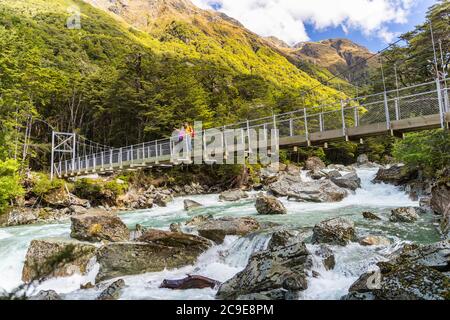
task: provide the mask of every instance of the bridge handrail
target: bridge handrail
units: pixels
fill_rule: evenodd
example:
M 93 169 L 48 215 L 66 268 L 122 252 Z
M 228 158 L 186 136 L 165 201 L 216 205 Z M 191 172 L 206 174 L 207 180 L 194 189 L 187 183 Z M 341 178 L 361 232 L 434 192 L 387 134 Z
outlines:
M 401 88 L 354 98 L 343 99 L 334 103 L 329 103 L 317 106 L 313 106 L 308 108 L 303 108 L 279 114 L 248 120 L 213 128 L 220 131 L 226 130 L 232 126 L 236 129 L 236 126 L 241 129 L 252 128 L 271 125 L 283 122 L 290 121 L 303 120 L 314 117 L 318 117 L 322 119 L 327 115 L 338 112 L 342 112 L 343 122 L 345 121 L 344 112 L 351 110 L 368 109 L 372 106 L 382 103 L 386 105 L 390 102 L 412 98 L 427 94 L 439 92 L 437 87 L 429 88 L 425 91 L 403 96 L 399 94 L 406 92 L 404 91 L 436 84 L 436 80 Z M 138 149 L 144 147 L 169 144 L 170 149 L 176 137 L 172 136 L 126 146 L 122 147 L 112 147 L 107 151 L 98 152 L 75 157 L 75 162 L 77 162 L 95 159 L 106 153 L 110 155 L 120 151 L 127 152 L 133 149 Z M 360 103 L 359 101 L 375 97 L 380 97 L 380 100 Z M 446 83 L 450 78 L 440 79 L 439 83 Z M 440 91 L 449 91 L 447 86 L 443 86 Z M 335 110 L 323 110 L 329 107 L 336 108 Z M 392 93 L 396 93 L 395 97 L 388 97 Z M 347 105 L 353 102 L 358 104 L 351 106 Z M 296 117 L 291 116 L 295 114 L 300 114 Z M 314 111 L 314 109 L 319 109 L 322 111 Z M 269 121 L 255 124 L 257 122 L 265 121 Z M 62 160 L 58 163 L 61 167 Z M 313 113 L 306 113 L 309 111 Z M 283 117 L 289 117 L 286 119 Z

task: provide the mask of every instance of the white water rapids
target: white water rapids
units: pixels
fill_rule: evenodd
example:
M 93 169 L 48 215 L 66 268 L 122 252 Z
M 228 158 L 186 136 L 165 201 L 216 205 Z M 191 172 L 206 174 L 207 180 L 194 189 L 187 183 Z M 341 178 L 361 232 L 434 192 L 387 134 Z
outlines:
M 382 260 L 387 253 L 391 252 L 406 242 L 412 241 L 422 243 L 438 241 L 439 237 L 431 215 L 422 215 L 417 223 L 411 224 L 392 223 L 388 220 L 390 209 L 403 206 L 418 206 L 417 202 L 411 201 L 407 195 L 393 186 L 382 184 L 371 184 L 377 169 L 360 169 L 356 172 L 362 180 L 362 188 L 339 203 L 299 203 L 281 199 L 288 211 L 288 215 L 278 216 L 256 216 L 260 221 L 269 221 L 296 227 L 308 228 L 327 218 L 338 216 L 343 216 L 355 222 L 358 236 L 370 235 L 383 235 L 393 241 L 390 247 L 366 247 L 353 243 L 345 247 L 332 247 L 336 258 L 336 267 L 328 272 L 317 262 L 315 268 L 321 275 L 317 278 L 308 278 L 308 290 L 302 292 L 301 299 L 337 299 L 346 294 L 349 287 L 362 273 L 373 267 L 376 262 Z M 200 256 L 196 264 L 179 269 L 134 276 L 121 277 L 127 282 L 120 299 L 214 299 L 215 289 L 178 290 L 160 289 L 159 286 L 164 279 L 182 279 L 188 274 L 202 275 L 220 281 L 225 281 L 244 268 L 250 255 L 254 252 L 265 248 L 269 239 L 262 234 L 247 238 L 227 237 L 223 245 L 215 246 Z M 59 224 L 36 225 L 0 228 L 0 290 L 10 291 L 21 284 L 21 274 L 25 256 L 30 241 L 34 239 L 56 237 L 69 238 L 70 224 L 67 222 Z M 157 207 L 147 210 L 126 213 L 120 216 L 131 229 L 137 224 L 147 227 L 167 229 L 172 222 L 182 222 L 190 219 L 193 214 L 211 214 L 216 217 L 225 216 L 255 216 L 257 213 L 252 200 L 235 203 L 220 203 L 217 195 L 186 197 L 201 203 L 204 207 L 190 214 L 183 210 L 183 198 L 178 198 L 165 208 Z M 93 263 L 91 270 L 87 276 L 78 275 L 67 278 L 51 279 L 41 284 L 35 291 L 52 289 L 62 294 L 65 299 L 94 299 L 111 281 L 91 289 L 80 290 L 80 285 L 94 281 L 98 265 Z M 362 211 L 370 211 L 380 215 L 382 221 L 369 221 L 362 218 Z M 309 251 L 314 252 L 315 246 L 308 244 Z

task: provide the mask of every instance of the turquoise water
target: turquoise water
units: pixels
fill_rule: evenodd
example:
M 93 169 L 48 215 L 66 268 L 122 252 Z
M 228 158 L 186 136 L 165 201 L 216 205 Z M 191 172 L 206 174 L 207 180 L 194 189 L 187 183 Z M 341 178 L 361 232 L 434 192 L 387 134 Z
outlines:
M 318 262 L 315 268 L 322 276 L 309 279 L 309 287 L 302 295 L 302 299 L 339 299 L 358 276 L 374 266 L 376 262 L 385 259 L 386 255 L 407 242 L 428 243 L 438 241 L 439 237 L 434 216 L 430 214 L 421 216 L 418 222 L 411 224 L 388 222 L 390 209 L 403 206 L 418 206 L 417 202 L 411 201 L 406 194 L 389 185 L 370 183 L 377 170 L 371 169 L 357 171 L 362 180 L 362 187 L 339 203 L 299 203 L 281 199 L 288 211 L 288 215 L 276 216 L 257 216 L 253 199 L 235 203 L 222 203 L 218 201 L 218 195 L 194 196 L 188 198 L 202 203 L 204 207 L 189 213 L 183 210 L 183 198 L 177 198 L 165 208 L 157 207 L 147 210 L 124 213 L 120 216 L 131 229 L 137 224 L 147 227 L 167 229 L 172 222 L 183 222 L 198 214 L 211 214 L 216 217 L 227 216 L 254 216 L 262 222 L 273 222 L 299 228 L 311 228 L 317 223 L 330 217 L 343 216 L 355 221 L 358 236 L 370 235 L 383 235 L 391 239 L 392 245 L 387 247 L 364 247 L 354 243 L 343 248 L 333 247 L 337 261 L 336 269 L 329 271 L 324 270 Z M 262 234 L 247 238 L 228 237 L 222 246 L 215 246 L 200 257 L 195 265 L 179 269 L 128 277 L 124 277 L 127 286 L 122 295 L 122 299 L 214 299 L 215 291 L 211 289 L 176 291 L 158 288 L 163 279 L 183 278 L 187 273 L 206 276 L 221 281 L 225 281 L 244 268 L 250 255 L 255 251 L 264 249 L 269 239 L 266 235 Z M 71 224 L 67 223 L 0 228 L 0 288 L 9 291 L 21 284 L 21 272 L 27 248 L 32 239 L 54 237 L 69 237 Z M 34 290 L 51 289 L 64 294 L 67 299 L 94 299 L 106 284 L 87 290 L 78 290 L 80 285 L 94 280 L 97 266 L 93 263 L 91 272 L 85 276 L 78 275 L 68 278 L 53 279 L 45 282 Z M 372 211 L 382 218 L 381 222 L 362 219 L 362 211 Z M 309 248 L 313 251 L 315 247 L 309 244 Z

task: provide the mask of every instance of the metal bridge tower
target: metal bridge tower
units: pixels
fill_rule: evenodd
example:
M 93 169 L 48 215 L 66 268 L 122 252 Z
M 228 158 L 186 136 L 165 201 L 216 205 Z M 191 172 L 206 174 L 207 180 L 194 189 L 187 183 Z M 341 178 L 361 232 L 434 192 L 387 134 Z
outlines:
M 66 159 L 66 161 L 70 159 L 72 168 L 76 167 L 75 166 L 76 150 L 76 133 L 65 133 L 52 131 L 52 136 L 51 162 L 51 179 L 53 180 L 55 173 L 59 176 L 61 175 L 61 160 Z M 58 161 L 54 161 L 56 157 L 58 157 Z

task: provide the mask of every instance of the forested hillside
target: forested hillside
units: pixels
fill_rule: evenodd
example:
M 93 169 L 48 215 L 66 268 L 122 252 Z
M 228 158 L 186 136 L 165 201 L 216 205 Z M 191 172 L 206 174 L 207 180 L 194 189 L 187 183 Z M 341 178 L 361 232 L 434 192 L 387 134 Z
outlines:
M 0 100 L 2 126 L 11 129 L 25 125 L 29 114 L 46 121 L 59 130 L 80 132 L 86 136 L 99 142 L 116 146 L 159 137 L 172 131 L 173 127 L 184 121 L 202 120 L 210 125 L 287 110 L 300 105 L 312 105 L 314 95 L 300 98 L 300 91 L 317 86 L 319 82 L 298 69 L 274 51 L 255 35 L 232 22 L 219 18 L 213 21 L 202 20 L 198 16 L 194 24 L 176 16 L 164 16 L 162 22 L 150 34 L 137 29 L 82 1 L 48 0 L 1 0 L 0 5 L 0 79 L 1 83 Z M 81 30 L 66 29 L 65 23 L 70 14 L 66 9 L 75 4 L 81 9 Z M 316 96 L 323 100 L 338 94 L 336 90 L 321 86 L 315 90 Z M 11 135 L 17 130 L 9 130 L 6 134 Z M 45 137 L 44 126 L 41 139 Z M 9 143 L 16 142 L 11 137 Z

